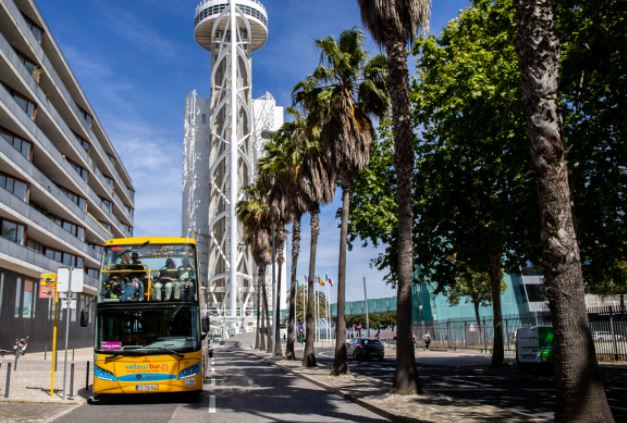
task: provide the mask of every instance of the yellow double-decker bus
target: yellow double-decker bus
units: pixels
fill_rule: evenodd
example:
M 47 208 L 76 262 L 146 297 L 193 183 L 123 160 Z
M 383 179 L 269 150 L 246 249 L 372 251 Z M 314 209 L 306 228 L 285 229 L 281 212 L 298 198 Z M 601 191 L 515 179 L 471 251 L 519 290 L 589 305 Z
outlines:
M 199 307 L 199 294 L 195 240 L 184 238 L 147 237 L 115 239 L 106 241 L 101 266 L 96 308 L 93 394 L 135 394 L 169 392 L 202 391 L 204 356 L 201 348 L 203 335 L 207 332 L 209 323 L 207 318 L 201 319 Z M 81 325 L 87 316 L 81 313 Z

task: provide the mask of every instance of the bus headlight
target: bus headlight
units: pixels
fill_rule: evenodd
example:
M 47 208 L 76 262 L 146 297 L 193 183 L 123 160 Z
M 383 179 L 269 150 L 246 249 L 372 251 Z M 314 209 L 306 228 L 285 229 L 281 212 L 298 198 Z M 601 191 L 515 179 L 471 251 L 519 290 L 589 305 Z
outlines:
M 96 378 L 109 381 L 114 381 L 115 377 L 113 373 L 103 369 L 97 366 L 94 366 L 94 373 Z
M 198 375 L 200 371 L 200 363 L 197 363 L 183 370 L 179 373 L 178 379 L 186 379 Z

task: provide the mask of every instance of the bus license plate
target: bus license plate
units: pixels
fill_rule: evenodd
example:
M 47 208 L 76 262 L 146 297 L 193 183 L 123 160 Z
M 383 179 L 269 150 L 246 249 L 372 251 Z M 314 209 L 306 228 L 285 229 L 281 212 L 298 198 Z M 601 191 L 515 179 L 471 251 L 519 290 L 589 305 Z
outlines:
M 136 390 L 139 391 L 156 391 L 158 388 L 158 386 L 154 384 L 150 384 L 146 385 L 136 385 Z

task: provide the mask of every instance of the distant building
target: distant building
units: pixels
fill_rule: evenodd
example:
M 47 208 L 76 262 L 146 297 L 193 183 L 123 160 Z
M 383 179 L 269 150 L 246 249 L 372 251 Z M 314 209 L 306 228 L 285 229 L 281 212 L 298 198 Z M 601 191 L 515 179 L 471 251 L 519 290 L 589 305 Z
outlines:
M 15 337 L 31 336 L 29 349 L 41 350 L 50 344 L 52 300 L 39 297 L 39 277 L 42 273 L 55 272 L 59 266 L 84 267 L 88 295 L 93 295 L 96 289 L 102 246 L 106 239 L 133 235 L 134 190 L 131 179 L 33 0 L 2 0 L 0 4 L 0 326 L 0 348 L 10 348 Z M 92 342 L 93 328 L 81 329 L 77 321 L 77 310 L 71 312 L 72 345 L 88 345 Z M 78 309 L 87 302 L 87 296 L 81 295 L 78 300 Z

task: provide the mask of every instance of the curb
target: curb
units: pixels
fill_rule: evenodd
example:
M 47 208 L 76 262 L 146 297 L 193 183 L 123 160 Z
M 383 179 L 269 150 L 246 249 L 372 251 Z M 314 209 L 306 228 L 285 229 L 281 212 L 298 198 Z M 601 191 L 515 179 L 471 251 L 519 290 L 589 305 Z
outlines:
M 50 423 L 54 421 L 63 416 L 72 412 L 84 404 L 80 403 L 77 403 L 72 407 L 70 407 L 66 410 L 64 410 L 44 420 L 44 423 Z
M 343 392 L 341 389 L 329 386 L 309 376 L 295 371 L 291 368 L 280 364 L 267 357 L 259 355 L 255 352 L 243 351 L 244 353 L 252 355 L 262 359 L 267 362 L 274 365 L 286 372 L 292 374 L 318 386 L 343 398 L 359 405 L 378 415 L 396 423 L 402 423 L 419 422 L 422 420 L 397 415 L 389 412 L 351 394 Z

